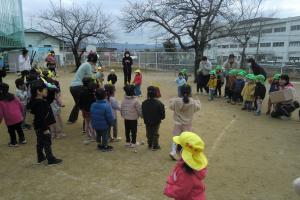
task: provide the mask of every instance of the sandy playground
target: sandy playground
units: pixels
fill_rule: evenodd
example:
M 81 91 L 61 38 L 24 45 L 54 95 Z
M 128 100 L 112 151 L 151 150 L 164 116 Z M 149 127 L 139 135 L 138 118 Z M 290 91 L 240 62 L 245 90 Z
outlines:
M 53 150 L 56 156 L 64 160 L 63 165 L 50 167 L 36 165 L 35 141 L 36 137 L 33 131 L 25 131 L 28 143 L 18 148 L 7 148 L 8 134 L 3 122 L 0 126 L 0 200 L 63 200 L 67 199 L 78 200 L 88 199 L 111 200 L 158 200 L 167 199 L 163 194 L 166 178 L 175 164 L 168 156 L 172 133 L 173 124 L 172 113 L 167 108 L 167 116 L 160 129 L 160 142 L 162 149 L 156 152 L 149 151 L 146 146 L 139 146 L 137 153 L 125 148 L 123 120 L 119 117 L 119 135 L 123 138 L 122 142 L 114 143 L 114 152 L 103 153 L 96 149 L 96 144 L 83 145 L 83 141 L 85 138 L 81 131 L 82 117 L 75 125 L 64 125 L 68 138 L 54 140 Z M 202 103 L 202 110 L 194 116 L 193 129 L 206 141 L 206 148 L 205 152 L 209 159 L 208 174 L 206 180 L 208 200 L 299 200 L 292 188 L 292 181 L 300 175 L 300 123 L 296 112 L 291 120 L 287 121 L 272 119 L 264 115 L 257 117 L 250 113 L 241 111 L 241 107 L 227 104 L 224 99 L 217 99 L 212 102 L 207 102 L 207 96 L 198 96 L 194 94 L 194 98 L 200 99 Z M 152 84 L 160 85 L 163 101 L 167 107 L 169 98 L 176 96 L 177 90 L 174 81 L 175 77 L 174 73 L 152 72 L 143 73 L 144 81 L 142 88 L 145 96 L 146 87 Z M 58 79 L 61 83 L 64 102 L 66 106 L 63 110 L 62 115 L 65 122 L 73 105 L 73 101 L 69 92 L 70 81 L 74 74 L 61 71 Z M 138 141 L 145 141 L 145 128 L 142 120 L 139 120 L 138 135 Z M 117 97 L 120 102 L 123 96 L 122 84 L 123 76 L 119 73 L 119 80 L 117 87 Z M 11 92 L 15 92 L 14 80 L 16 79 L 16 75 L 11 74 L 4 80 L 11 85 Z M 299 94 L 300 85 L 296 85 Z M 31 115 L 27 121 L 31 121 Z M 195 85 L 193 89 L 195 94 Z

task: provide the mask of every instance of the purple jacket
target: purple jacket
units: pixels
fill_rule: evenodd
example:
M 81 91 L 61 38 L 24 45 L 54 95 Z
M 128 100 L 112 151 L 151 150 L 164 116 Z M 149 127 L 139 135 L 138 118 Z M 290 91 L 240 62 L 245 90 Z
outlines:
M 0 101 L 0 123 L 4 117 L 5 122 L 7 126 L 13 125 L 19 123 L 23 121 L 23 114 L 22 116 L 23 107 L 19 100 L 17 98 L 13 98 L 15 99 L 11 101 Z

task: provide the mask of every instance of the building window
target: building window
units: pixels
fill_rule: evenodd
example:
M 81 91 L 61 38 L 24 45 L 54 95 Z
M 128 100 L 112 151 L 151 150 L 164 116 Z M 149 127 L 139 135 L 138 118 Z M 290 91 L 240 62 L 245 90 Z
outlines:
M 229 45 L 222 45 L 222 48 L 229 48 Z
M 239 45 L 232 44 L 231 43 L 230 48 L 237 48 L 238 46 Z
M 260 47 L 271 47 L 271 43 L 260 43 Z
M 253 48 L 258 46 L 256 42 L 255 44 L 248 44 L 250 45 L 248 46 Z
M 284 42 L 274 42 L 273 45 L 273 47 L 284 47 Z
M 300 41 L 291 41 L 289 44 L 289 46 L 298 47 L 300 46 Z
M 295 26 L 291 26 L 291 31 L 295 31 L 300 30 L 300 25 L 293 25 Z
M 279 28 L 274 28 L 274 32 L 286 32 L 286 27 L 281 27 Z
M 30 48 L 33 46 L 31 44 L 27 46 Z
M 268 33 L 272 33 L 273 29 L 272 31 L 272 28 L 268 29 L 265 29 L 260 32 L 265 34 Z
M 52 45 L 44 45 L 45 48 L 52 47 Z
M 289 57 L 289 61 L 291 62 L 295 62 L 299 63 L 300 61 L 300 57 Z
M 222 48 L 222 46 L 220 45 L 218 45 L 218 48 Z
M 282 60 L 284 58 L 282 57 L 273 57 L 273 59 L 277 61 L 278 60 Z

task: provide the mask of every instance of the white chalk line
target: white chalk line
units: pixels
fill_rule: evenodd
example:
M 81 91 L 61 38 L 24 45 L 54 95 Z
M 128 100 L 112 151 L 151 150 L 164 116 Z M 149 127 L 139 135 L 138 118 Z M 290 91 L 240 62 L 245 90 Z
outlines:
M 219 143 L 223 138 L 226 134 L 228 129 L 235 123 L 236 119 L 234 119 L 236 118 L 232 119 L 222 131 L 219 135 L 217 139 L 214 142 L 212 146 L 211 150 L 209 154 L 209 158 L 212 158 L 214 154 L 215 150 L 216 150 Z

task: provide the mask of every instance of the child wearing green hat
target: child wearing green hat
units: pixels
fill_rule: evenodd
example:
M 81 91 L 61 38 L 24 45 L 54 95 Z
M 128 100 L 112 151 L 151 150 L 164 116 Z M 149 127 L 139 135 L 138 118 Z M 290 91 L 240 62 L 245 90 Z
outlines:
M 243 98 L 244 102 L 244 108 L 243 106 L 242 110 L 248 110 L 248 112 L 252 111 L 254 100 L 255 102 L 254 92 L 255 94 L 255 85 L 256 87 L 255 80 L 256 78 L 254 74 L 249 74 L 246 76 L 247 82 L 244 87 L 241 94 Z
M 265 97 L 266 92 L 265 81 L 265 77 L 263 75 L 259 75 L 257 76 L 256 77 L 256 83 L 254 95 L 255 99 L 256 109 L 256 113 L 255 113 L 258 117 L 261 113 L 261 111 L 262 103 Z
M 217 85 L 216 89 L 218 94 L 219 94 L 219 97 L 223 96 L 222 95 L 222 87 L 224 84 L 224 75 L 222 66 L 218 65 L 215 70 L 216 70 Z
M 235 82 L 234 80 L 233 89 L 233 96 L 231 104 L 234 105 L 237 103 L 241 103 L 243 102 L 243 98 L 241 94 L 242 91 L 244 87 L 245 83 L 244 78 L 246 74 L 247 73 L 243 70 L 240 70 L 238 74 L 237 75 Z
M 233 89 L 234 83 L 236 79 L 236 76 L 238 71 L 235 69 L 231 69 L 233 70 L 230 70 L 228 74 L 228 78 L 226 82 L 225 89 L 225 94 L 228 99 L 227 103 L 231 103 L 231 101 L 233 97 Z
M 207 86 L 209 89 L 209 99 L 207 100 L 211 101 L 213 100 L 216 93 L 217 83 L 216 72 L 215 70 L 211 70 L 209 74 L 210 74 L 210 78 L 208 83 Z
M 275 74 L 269 81 L 270 85 L 269 94 L 272 92 L 278 91 L 279 89 L 279 82 L 281 75 L 282 74 Z M 269 97 L 268 104 L 268 109 L 266 113 L 267 115 L 271 115 L 270 114 L 272 110 L 273 104 L 272 105 L 271 100 Z

